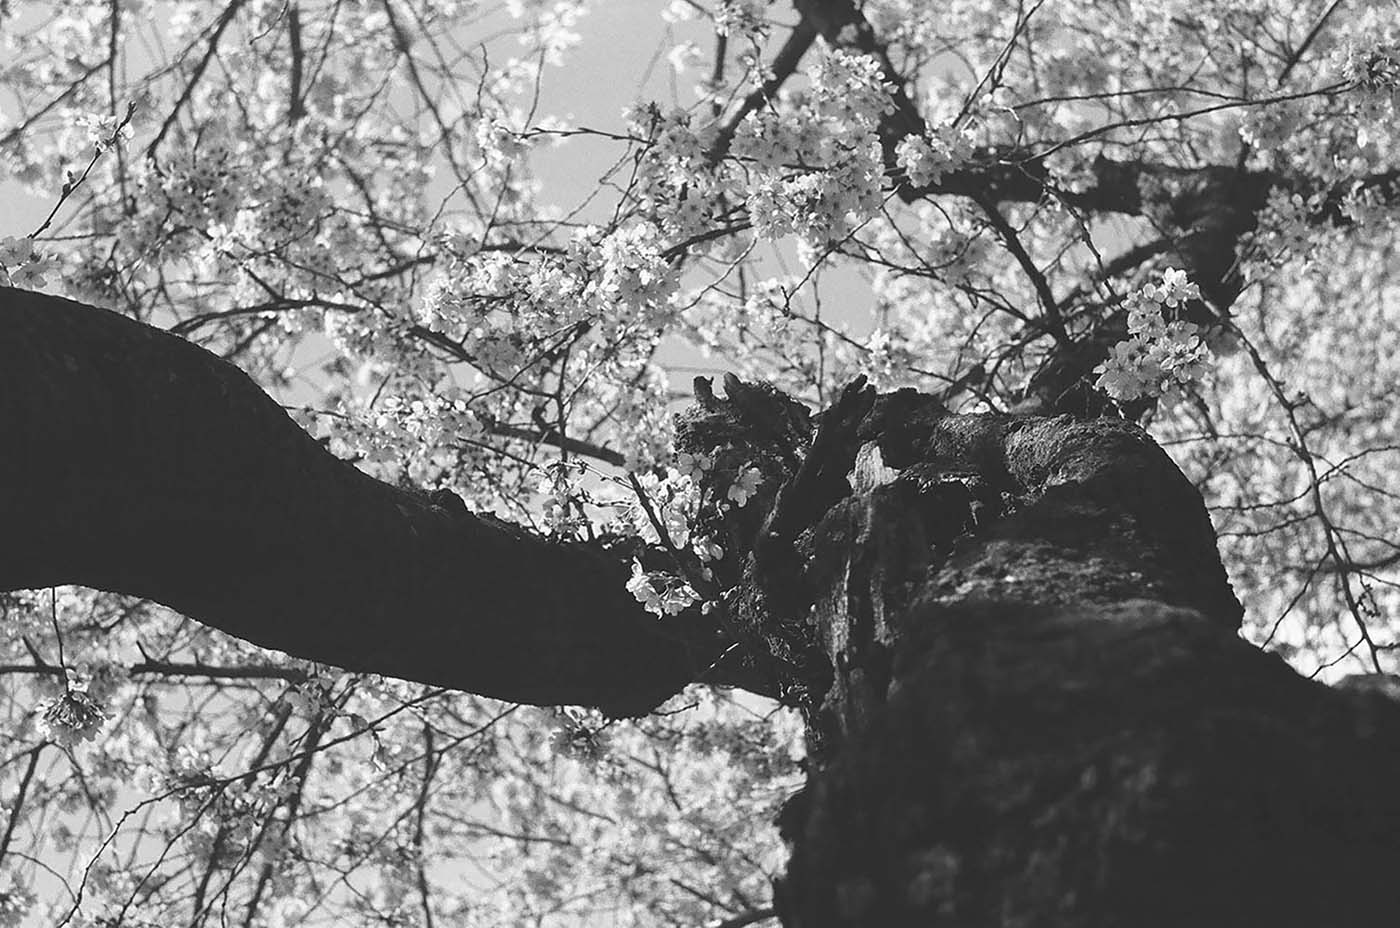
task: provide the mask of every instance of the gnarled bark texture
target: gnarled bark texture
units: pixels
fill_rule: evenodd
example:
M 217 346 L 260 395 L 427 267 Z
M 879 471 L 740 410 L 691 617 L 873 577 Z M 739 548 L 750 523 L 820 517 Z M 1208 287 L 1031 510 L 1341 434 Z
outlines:
M 1308 681 L 1237 637 L 1241 608 L 1230 590 L 1199 494 L 1142 431 L 1122 421 L 947 415 L 918 395 L 847 391 L 815 441 L 835 459 L 807 470 L 853 468 L 852 492 L 792 535 L 799 572 L 780 581 L 789 591 L 766 602 L 810 602 L 805 619 L 828 662 L 829 683 L 811 712 L 814 752 L 810 784 L 786 808 L 781 825 L 794 853 L 777 895 L 788 928 L 889 925 L 1028 926 L 1378 925 L 1398 916 L 1390 882 L 1400 865 L 1400 706 L 1378 693 L 1339 691 Z M 758 598 L 750 622 L 774 628 L 784 620 Z
M 122 317 L 52 297 L 0 288 L 0 590 L 70 582 L 146 596 L 240 637 L 308 658 L 517 700 L 590 704 L 615 712 L 640 712 L 696 677 L 745 679 L 806 711 L 812 775 L 781 820 L 794 853 L 776 897 L 786 926 L 1315 926 L 1387 924 L 1398 915 L 1391 882 L 1400 868 L 1400 707 L 1381 693 L 1333 690 L 1307 681 L 1237 638 L 1241 608 L 1230 590 L 1199 495 L 1143 431 L 1118 420 L 948 415 L 934 399 L 906 391 L 880 396 L 857 382 L 817 421 L 777 391 L 728 379 L 723 399 L 698 382 L 696 407 L 680 422 L 680 445 L 761 469 L 764 492 L 706 528 L 726 541 L 716 576 L 729 591 L 713 628 L 699 615 L 658 623 L 625 592 L 625 561 L 602 547 L 551 543 L 437 497 L 382 485 L 326 453 L 240 372 L 190 344 Z M 741 642 L 739 667 L 710 667 L 725 642 Z

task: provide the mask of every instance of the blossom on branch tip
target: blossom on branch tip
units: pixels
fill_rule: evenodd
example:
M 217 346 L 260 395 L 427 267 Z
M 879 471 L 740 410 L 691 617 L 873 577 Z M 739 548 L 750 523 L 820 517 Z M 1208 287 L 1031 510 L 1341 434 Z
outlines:
M 659 571 L 645 571 L 639 561 L 633 560 L 632 575 L 625 586 L 645 610 L 658 616 L 677 615 L 701 598 L 687 582 L 681 578 Z
M 35 256 L 34 241 L 28 237 L 8 236 L 0 240 L 0 265 L 11 267 L 24 264 Z
M 696 481 L 700 480 L 713 466 L 713 461 L 710 455 L 702 453 L 694 454 L 690 452 L 680 452 L 676 459 L 676 468 L 682 474 Z
M 728 489 L 727 498 L 735 503 L 738 507 L 742 508 L 756 492 L 763 479 L 763 475 L 757 468 L 749 467 L 735 475 L 735 482 Z
M 69 748 L 82 741 L 93 741 L 107 718 L 106 711 L 81 688 L 69 688 L 42 708 L 41 726 L 48 737 L 65 748 Z
M 1176 308 L 1187 300 L 1200 298 L 1198 287 L 1187 279 L 1185 271 L 1167 268 L 1159 285 L 1148 284 L 1127 298 L 1129 338 L 1113 345 L 1108 359 L 1093 369 L 1098 376 L 1094 386 L 1116 400 L 1127 401 L 1145 397 L 1172 397 L 1186 386 L 1204 378 L 1211 356 L 1210 350 L 1201 336 L 1200 326 L 1181 320 L 1166 320 L 1163 310 Z

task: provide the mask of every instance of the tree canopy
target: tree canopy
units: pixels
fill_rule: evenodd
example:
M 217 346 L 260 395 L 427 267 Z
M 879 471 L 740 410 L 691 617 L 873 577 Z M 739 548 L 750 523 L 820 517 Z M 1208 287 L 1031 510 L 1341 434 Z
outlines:
M 771 885 L 785 855 L 771 822 L 802 779 L 804 696 L 741 657 L 744 559 L 773 556 L 763 537 L 789 538 L 793 488 L 878 484 L 891 460 L 864 454 L 831 474 L 817 450 L 859 416 L 1100 416 L 1146 427 L 1204 499 L 1234 593 L 1245 606 L 1242 635 L 1305 673 L 1326 679 L 1397 672 L 1399 303 L 1393 271 L 1399 177 L 1400 10 L 1333 3 L 435 0 L 0 3 L 0 190 L 52 211 L 23 227 L 0 216 L 0 924 L 756 925 L 776 918 Z M 1209 557 L 1209 600 L 1183 604 L 1231 621 L 1239 614 Z M 928 476 L 1005 509 L 976 468 Z M 599 80 L 600 62 L 640 50 L 636 80 Z M 1002 447 L 1018 426 L 969 426 L 966 448 Z M 1102 440 L 1141 450 L 1124 423 L 1102 427 Z

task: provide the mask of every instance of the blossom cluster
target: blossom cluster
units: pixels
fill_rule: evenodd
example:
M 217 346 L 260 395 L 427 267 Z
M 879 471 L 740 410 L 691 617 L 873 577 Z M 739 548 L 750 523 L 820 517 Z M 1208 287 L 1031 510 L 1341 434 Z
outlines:
M 1310 256 L 1318 240 L 1319 224 L 1314 220 L 1323 207 L 1323 194 L 1316 193 L 1308 197 L 1276 187 L 1270 193 L 1264 208 L 1259 211 L 1256 228 L 1244 238 L 1240 247 L 1243 274 L 1249 280 L 1263 273 L 1274 272 L 1288 260 Z M 1361 203 L 1359 199 L 1351 198 L 1348 203 Z
M 537 491 L 542 498 L 543 519 L 549 531 L 553 534 L 564 537 L 575 537 L 585 530 L 589 522 L 582 509 L 582 504 L 587 498 L 579 486 L 579 480 L 585 469 L 583 465 L 565 460 L 559 460 L 544 467 L 537 480 Z
M 660 532 L 666 533 L 664 541 L 681 550 L 690 545 L 692 527 L 701 505 L 701 485 L 697 478 L 672 466 L 661 473 L 646 473 L 636 477 L 641 496 L 633 494 L 619 506 L 619 518 L 624 530 L 650 544 L 664 543 Z
M 782 109 L 765 108 L 748 115 L 734 139 L 734 154 L 749 163 L 745 205 L 755 229 L 762 237 L 774 239 L 793 233 L 813 247 L 840 239 L 874 215 L 882 202 L 883 166 L 878 129 L 880 120 L 893 106 L 890 88 L 875 58 L 834 48 L 823 54 L 802 106 Z
M 1188 300 L 1201 298 L 1196 284 L 1188 282 L 1185 271 L 1167 268 L 1159 285 L 1149 284 L 1127 298 L 1129 338 L 1113 346 L 1109 359 L 1094 368 L 1099 376 L 1094 385 L 1116 400 L 1125 401 L 1145 397 L 1172 397 L 1187 385 L 1199 381 L 1204 375 L 1211 356 L 1196 324 L 1178 320 L 1167 321 L 1166 310 L 1175 309 Z
M 1336 156 L 1342 153 L 1357 160 L 1347 166 L 1351 175 L 1387 168 L 1398 137 L 1395 127 L 1400 110 L 1400 16 L 1393 5 L 1375 4 L 1367 6 L 1339 29 L 1340 36 L 1330 56 L 1332 72 L 1350 87 L 1339 99 L 1341 107 L 1331 113 L 1318 113 L 1323 123 L 1337 112 L 1341 114 L 1340 150 L 1331 152 L 1333 163 L 1343 163 Z M 1299 133 L 1305 140 L 1308 134 Z
M 91 143 L 99 153 L 110 147 L 122 145 L 132 137 L 132 131 L 127 124 L 130 118 L 124 119 L 115 114 L 84 113 L 75 117 L 78 125 L 86 132 Z
M 550 731 L 549 744 L 555 754 L 586 762 L 595 762 L 608 755 L 611 743 L 606 717 L 600 711 L 579 707 L 562 707 L 552 711 L 552 721 L 557 723 Z
M 1393 34 L 1366 43 L 1350 42 L 1343 45 L 1340 51 L 1340 69 L 1343 76 L 1356 84 L 1365 91 L 1379 97 L 1400 94 L 1400 43 Z
M 479 434 L 481 428 L 459 388 L 449 386 L 433 392 L 415 395 L 410 399 L 395 394 L 384 399 L 373 422 L 376 432 L 384 442 L 378 447 L 392 447 L 397 441 L 410 440 L 432 447 L 455 442 L 459 437 Z
M 282 850 L 262 826 L 267 817 L 299 789 L 299 779 L 282 769 L 269 777 L 222 777 L 216 773 L 213 762 L 206 753 L 184 746 L 174 753 L 167 769 L 150 771 L 151 789 L 172 795 L 178 805 L 178 816 L 193 826 L 183 830 L 191 852 L 206 855 L 218 852 L 252 853 L 256 847 L 265 858 Z
M 106 710 L 80 685 L 65 687 L 63 692 L 43 706 L 41 712 L 41 727 L 47 737 L 66 748 L 70 748 L 81 742 L 94 740 L 107 718 Z
M 706 582 L 715 578 L 710 566 L 725 557 L 725 550 L 715 539 L 698 530 L 702 506 L 745 507 L 765 481 L 762 472 L 754 466 L 740 467 L 726 486 L 715 486 L 716 493 L 723 489 L 722 500 L 707 496 L 701 480 L 716 480 L 712 455 L 684 452 L 676 456 L 675 465 L 660 473 L 648 473 L 637 478 L 637 492 L 619 505 L 621 529 L 652 544 L 663 543 L 694 558 L 692 564 Z M 686 578 L 668 570 L 647 570 L 636 560 L 626 588 L 647 610 L 660 616 L 677 614 L 703 598 Z
M 656 217 L 667 237 L 676 243 L 699 236 L 709 229 L 711 221 L 721 210 L 724 191 L 723 177 L 708 157 L 718 138 L 718 123 L 676 108 L 665 112 L 652 103 L 630 107 L 623 112 L 631 133 L 649 140 L 640 157 L 632 192 L 648 215 Z
M 19 928 L 24 924 L 25 918 L 35 900 L 35 894 L 23 888 L 16 883 L 11 883 L 7 889 L 0 890 L 0 928 Z
M 970 136 L 950 124 L 931 129 L 923 135 L 911 134 L 900 140 L 896 147 L 897 164 L 905 171 L 911 185 L 922 188 L 939 182 L 945 174 L 955 171 L 966 163 L 973 153 Z
M 417 312 L 417 322 L 460 343 L 482 369 L 512 375 L 528 362 L 528 348 L 539 340 L 557 337 L 562 330 L 573 325 L 601 326 L 610 334 L 623 334 L 639 327 L 654 331 L 670 318 L 679 279 L 666 255 L 661 230 L 651 222 L 637 222 L 606 232 L 591 227 L 578 232 L 562 253 L 548 252 L 525 258 L 502 251 L 479 251 L 455 256 L 447 269 L 432 281 Z
M 220 121 L 211 121 L 201 134 L 198 156 L 171 160 L 157 177 L 152 178 L 153 193 L 182 224 L 192 229 L 201 229 L 220 224 L 231 224 L 241 206 L 250 199 L 254 180 L 247 171 L 246 154 L 231 136 L 227 126 Z
M 716 31 L 732 38 L 745 37 L 756 37 L 762 34 L 766 27 L 765 13 L 767 4 L 762 0 L 720 0 L 713 14 Z
M 634 561 L 631 575 L 625 587 L 647 611 L 659 616 L 676 615 L 700 600 L 700 596 L 685 579 L 665 571 L 646 571 L 639 562 Z
M 39 252 L 35 247 L 33 238 L 8 236 L 0 240 L 0 284 L 29 289 L 46 286 L 49 276 L 57 269 L 57 259 Z

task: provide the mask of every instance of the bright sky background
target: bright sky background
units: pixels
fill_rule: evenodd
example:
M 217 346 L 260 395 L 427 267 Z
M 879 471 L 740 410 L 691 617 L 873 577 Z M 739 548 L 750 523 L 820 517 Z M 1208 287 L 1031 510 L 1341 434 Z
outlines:
M 575 27 L 582 39 L 562 65 L 547 69 L 538 112 L 542 115 L 556 115 L 578 125 L 615 130 L 622 128 L 621 109 L 641 98 L 689 103 L 696 99 L 690 89 L 698 75 L 676 75 L 664 57 L 673 43 L 666 40 L 676 28 L 684 29 L 686 37 L 708 49 L 707 34 L 697 23 L 667 24 L 660 16 L 665 0 L 598 0 Z M 620 152 L 616 144 L 583 139 L 558 148 L 543 147 L 536 160 L 546 200 L 556 198 L 562 203 L 580 202 L 595 188 L 597 180 Z M 38 227 L 58 197 L 31 193 L 8 177 L 0 176 L 0 237 L 28 234 Z M 13 105 L 8 97 L 0 93 L 0 108 Z M 129 46 L 128 55 L 137 53 L 136 46 Z M 210 17 L 217 13 L 217 7 L 210 5 Z M 87 151 L 73 155 L 85 159 Z

